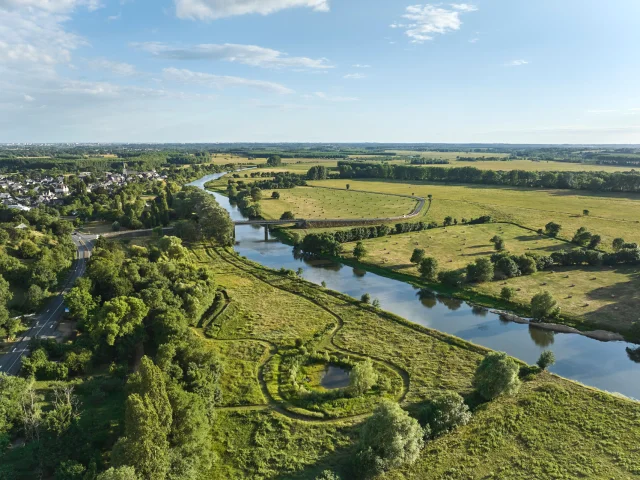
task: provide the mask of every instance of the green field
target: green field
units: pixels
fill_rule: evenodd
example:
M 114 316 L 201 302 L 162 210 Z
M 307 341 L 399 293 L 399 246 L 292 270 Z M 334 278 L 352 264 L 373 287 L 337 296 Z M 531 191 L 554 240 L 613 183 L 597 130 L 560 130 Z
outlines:
M 287 410 L 279 397 L 283 380 L 273 373 L 255 345 L 266 342 L 273 344 L 273 358 L 290 351 L 297 338 L 305 346 L 322 351 L 351 351 L 355 355 L 373 358 L 377 364 L 395 369 L 406 378 L 403 405 L 411 411 L 442 389 L 454 390 L 473 400 L 471 381 L 474 370 L 485 350 L 449 336 L 414 325 L 370 307 L 364 308 L 349 298 L 286 275 L 280 274 L 248 262 L 229 252 L 201 247 L 194 252 L 200 262 L 217 273 L 217 279 L 229 293 L 231 306 L 208 334 L 227 368 L 240 369 L 246 387 L 225 385 L 224 394 L 230 396 L 216 415 L 214 438 L 218 460 L 209 478 L 274 478 L 313 479 L 324 469 L 331 469 L 350 479 L 348 467 L 364 416 L 358 415 L 334 419 L 299 415 L 295 409 Z M 525 382 L 518 394 L 480 405 L 472 400 L 473 416 L 469 424 L 428 443 L 417 462 L 412 466 L 390 472 L 380 477 L 385 479 L 588 478 L 625 479 L 640 474 L 640 457 L 636 449 L 640 438 L 640 404 L 582 386 L 544 372 Z M 256 375 L 262 369 L 268 393 L 267 404 L 255 405 Z
M 286 211 L 292 211 L 296 218 L 313 219 L 347 219 L 392 217 L 405 215 L 410 213 L 416 205 L 416 201 L 409 198 L 352 191 L 304 187 L 299 188 L 278 190 L 281 199 L 275 200 L 270 198 L 273 191 L 264 191 L 261 203 L 264 218 L 271 219 L 277 219 Z
M 544 290 L 549 291 L 558 302 L 564 314 L 579 322 L 584 322 L 614 331 L 625 331 L 638 319 L 637 308 L 640 297 L 640 277 L 633 267 L 586 267 L 582 268 L 559 268 L 530 275 L 470 286 L 473 291 L 498 297 L 503 286 L 510 286 L 516 290 L 514 300 L 526 309 L 533 295 Z M 533 253 L 547 256 L 556 251 L 573 248 L 571 244 L 546 237 L 542 237 L 533 232 L 511 224 L 486 224 L 481 225 L 465 225 L 370 239 L 363 242 L 368 254 L 360 261 L 400 273 L 419 277 L 418 269 L 409 260 L 415 247 L 424 249 L 427 255 L 437 258 L 441 269 L 461 269 L 478 258 L 488 257 L 496 251 L 489 241 L 496 234 L 505 240 L 507 250 L 513 254 Z M 346 258 L 350 258 L 354 243 L 344 244 Z
M 445 217 L 450 216 L 459 220 L 463 218 L 475 218 L 482 215 L 491 215 L 495 221 L 514 222 L 535 230 L 542 228 L 551 220 L 563 226 L 560 237 L 570 240 L 577 229 L 584 226 L 594 234 L 600 234 L 603 240 L 602 248 L 610 248 L 612 240 L 617 237 L 622 237 L 629 241 L 640 242 L 640 195 L 616 193 L 594 193 L 560 190 L 523 189 L 519 188 L 460 185 L 426 184 L 421 182 L 405 183 L 392 181 L 340 180 L 308 182 L 312 185 L 342 188 L 349 183 L 353 189 L 377 192 L 422 196 L 433 195 L 433 202 L 427 216 L 413 220 L 435 221 L 441 223 Z M 590 211 L 590 216 L 582 216 L 585 209 Z

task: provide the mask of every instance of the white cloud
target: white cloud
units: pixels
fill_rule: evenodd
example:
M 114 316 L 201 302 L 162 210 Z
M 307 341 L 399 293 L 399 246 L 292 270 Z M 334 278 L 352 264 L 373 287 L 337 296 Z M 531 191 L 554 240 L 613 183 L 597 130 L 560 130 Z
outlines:
M 71 11 L 78 7 L 86 7 L 91 11 L 98 9 L 102 6 L 100 0 L 0 0 L 0 9 L 9 10 L 40 10 L 52 13 L 66 13 Z
M 479 38 L 476 37 L 469 39 L 469 43 L 475 44 L 476 43 L 479 41 Z
M 184 69 L 168 68 L 163 70 L 165 79 L 188 84 L 193 84 L 216 89 L 222 89 L 232 87 L 247 87 L 257 89 L 271 93 L 284 94 L 289 94 L 294 92 L 289 88 L 277 83 L 231 76 L 223 76 L 192 71 Z
M 267 15 L 285 9 L 297 7 L 303 7 L 310 8 L 315 11 L 324 12 L 329 11 L 329 0 L 174 0 L 176 7 L 176 14 L 179 18 L 186 19 L 211 20 L 238 15 L 253 14 L 258 14 Z
M 406 24 L 402 23 L 395 23 L 391 24 L 391 28 L 400 28 L 405 30 L 405 34 L 409 37 L 413 43 L 421 43 L 433 39 L 436 34 L 445 34 L 450 32 L 459 30 L 462 24 L 460 17 L 460 13 L 467 13 L 477 11 L 477 7 L 469 4 L 452 4 L 450 9 L 437 5 L 429 4 L 408 6 L 403 18 L 411 22 Z
M 138 48 L 159 57 L 177 60 L 198 60 L 202 59 L 213 60 L 221 60 L 253 66 L 267 68 L 325 69 L 334 68 L 326 58 L 313 59 L 306 57 L 291 57 L 280 51 L 253 45 L 229 44 L 203 44 L 188 46 L 174 46 L 159 42 L 131 43 L 134 48 Z
M 122 13 L 121 12 L 116 15 L 109 16 L 107 17 L 107 21 L 116 21 L 121 19 L 122 15 Z
M 371 68 L 371 65 L 365 64 L 355 64 L 351 66 L 354 68 Z
M 509 62 L 504 65 L 508 66 L 521 66 L 528 65 L 529 63 L 529 61 L 521 59 L 517 59 L 519 60 L 514 60 Z
M 317 98 L 328 101 L 333 102 L 350 102 L 356 101 L 360 100 L 356 97 L 333 96 L 324 92 L 315 92 L 313 95 Z
M 137 74 L 136 68 L 130 64 L 112 61 L 103 58 L 100 58 L 89 61 L 89 66 L 94 69 L 99 70 L 106 70 L 120 76 L 132 76 Z
M 24 101 L 29 102 L 34 102 L 35 100 L 35 98 L 29 95 L 25 94 L 23 97 Z
M 350 74 L 344 75 L 343 79 L 363 79 L 367 77 L 366 75 L 359 73 L 352 73 Z

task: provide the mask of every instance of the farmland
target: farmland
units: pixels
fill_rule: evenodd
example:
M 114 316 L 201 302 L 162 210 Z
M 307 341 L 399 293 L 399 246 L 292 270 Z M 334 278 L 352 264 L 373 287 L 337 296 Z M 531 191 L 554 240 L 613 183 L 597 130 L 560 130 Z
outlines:
M 563 313 L 578 324 L 585 322 L 591 326 L 617 331 L 626 331 L 637 318 L 637 310 L 640 288 L 640 278 L 635 268 L 627 267 L 610 268 L 604 267 L 560 268 L 549 271 L 543 271 L 530 275 L 472 285 L 468 287 L 475 292 L 499 298 L 501 289 L 505 286 L 513 287 L 515 293 L 512 301 L 526 309 L 533 295 L 544 290 L 549 291 L 557 301 Z M 481 225 L 449 227 L 367 240 L 363 241 L 368 254 L 360 261 L 399 273 L 419 277 L 418 269 L 409 260 L 415 248 L 425 249 L 427 255 L 437 259 L 441 269 L 462 269 L 479 258 L 487 258 L 496 251 L 489 239 L 496 235 L 504 238 L 508 252 L 515 255 L 530 253 L 549 255 L 554 252 L 574 248 L 571 244 L 546 237 L 542 237 L 533 232 L 511 224 L 486 224 Z M 350 257 L 354 244 L 344 244 L 345 256 Z
M 376 192 L 422 196 L 433 195 L 433 202 L 426 218 L 419 218 L 415 220 L 435 221 L 441 223 L 445 217 L 450 216 L 459 220 L 463 218 L 475 218 L 481 215 L 491 215 L 495 221 L 512 222 L 537 230 L 552 220 L 562 226 L 560 238 L 571 239 L 576 230 L 583 226 L 595 234 L 601 235 L 603 248 L 609 248 L 614 238 L 622 237 L 629 241 L 640 242 L 640 199 L 638 195 L 630 194 L 603 193 L 599 194 L 564 190 L 547 190 L 478 186 L 427 184 L 418 182 L 408 183 L 389 181 L 328 180 L 308 183 L 315 185 L 342 188 L 348 183 L 354 189 Z M 590 211 L 588 216 L 583 215 L 584 210 Z
M 263 217 L 270 219 L 279 219 L 283 212 L 290 211 L 294 213 L 295 218 L 316 219 L 320 218 L 335 219 L 376 218 L 401 216 L 410 213 L 416 205 L 416 201 L 409 198 L 388 195 L 342 190 L 334 190 L 321 188 L 299 187 L 298 188 L 278 190 L 280 196 L 279 200 L 271 199 L 271 191 L 264 191 L 265 199 L 261 202 Z

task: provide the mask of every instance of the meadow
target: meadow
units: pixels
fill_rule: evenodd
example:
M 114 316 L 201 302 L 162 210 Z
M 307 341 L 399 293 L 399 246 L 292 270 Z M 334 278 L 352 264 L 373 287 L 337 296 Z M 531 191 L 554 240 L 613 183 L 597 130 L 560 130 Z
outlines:
M 435 221 L 441 224 L 445 217 L 450 216 L 458 220 L 476 218 L 482 215 L 491 215 L 494 221 L 511 222 L 536 230 L 553 221 L 563 226 L 559 237 L 568 240 L 572 238 L 577 229 L 584 226 L 591 232 L 602 237 L 602 249 L 610 249 L 613 239 L 621 237 L 630 242 L 640 242 L 640 195 L 616 193 L 591 193 L 582 191 L 529 189 L 472 185 L 451 185 L 368 180 L 328 180 L 308 182 L 311 185 L 345 188 L 348 183 L 352 189 L 384 193 L 424 196 L 433 195 L 431 209 L 412 221 Z M 584 215 L 583 210 L 588 210 L 590 215 Z
M 277 190 L 281 197 L 276 200 L 271 198 L 272 191 L 264 190 L 261 204 L 263 217 L 267 219 L 279 219 L 282 214 L 287 211 L 293 212 L 295 218 L 314 219 L 346 219 L 369 218 L 382 218 L 400 216 L 408 214 L 413 210 L 417 202 L 409 198 L 389 195 L 342 190 L 336 190 L 321 188 L 299 187 L 292 189 Z
M 640 474 L 640 457 L 636 448 L 640 437 L 640 407 L 638 403 L 585 387 L 547 373 L 529 376 L 517 394 L 482 404 L 474 393 L 471 381 L 476 366 L 486 350 L 450 336 L 418 326 L 337 293 L 322 288 L 285 273 L 275 272 L 243 259 L 231 252 L 202 245 L 193 251 L 200 263 L 215 272 L 217 280 L 229 294 L 231 306 L 219 320 L 210 341 L 229 369 L 242 363 L 242 376 L 226 370 L 239 384 L 233 387 L 223 382 L 224 407 L 217 410 L 213 448 L 219 456 L 209 478 L 267 478 L 312 479 L 328 468 L 350 479 L 349 465 L 365 414 L 334 419 L 302 417 L 294 411 L 286 411 L 278 397 L 280 380 L 262 367 L 264 359 L 256 343 L 273 344 L 273 353 L 286 352 L 300 345 L 320 351 L 343 349 L 391 367 L 402 374 L 406 390 L 401 402 L 412 413 L 439 391 L 446 389 L 459 392 L 472 407 L 473 417 L 469 424 L 428 443 L 416 464 L 379 476 L 384 479 L 589 478 L 624 479 Z M 241 384 L 260 383 L 267 383 L 266 402 L 256 403 L 255 387 L 246 386 L 246 399 Z
M 472 285 L 468 287 L 471 291 L 499 298 L 502 287 L 509 286 L 515 290 L 513 302 L 526 311 L 532 296 L 544 290 L 549 291 L 558 302 L 564 315 L 571 318 L 571 324 L 585 323 L 589 326 L 618 331 L 626 331 L 634 321 L 638 320 L 637 306 L 640 299 L 640 276 L 634 267 L 599 267 L 559 268 L 549 271 L 543 271 L 530 275 Z M 479 258 L 488 258 L 495 252 L 493 244 L 489 240 L 496 234 L 505 240 L 507 250 L 512 254 L 519 255 L 529 253 L 548 255 L 556 251 L 571 249 L 575 246 L 566 242 L 538 235 L 534 232 L 511 224 L 492 223 L 480 225 L 462 225 L 365 240 L 366 256 L 361 259 L 362 263 L 384 268 L 394 272 L 416 277 L 420 275 L 416 266 L 409 261 L 415 248 L 425 249 L 426 255 L 436 258 L 441 269 L 462 269 Z M 352 258 L 353 243 L 344 244 L 345 258 Z

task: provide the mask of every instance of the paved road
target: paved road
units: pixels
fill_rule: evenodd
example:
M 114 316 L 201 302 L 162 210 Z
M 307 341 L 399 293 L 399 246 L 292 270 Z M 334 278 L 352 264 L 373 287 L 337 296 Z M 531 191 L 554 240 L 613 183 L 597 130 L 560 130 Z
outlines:
M 85 273 L 87 259 L 91 256 L 93 246 L 92 242 L 97 237 L 94 235 L 74 234 L 72 238 L 77 247 L 77 258 L 67 279 L 56 296 L 51 298 L 40 314 L 34 316 L 31 328 L 12 345 L 10 352 L 0 357 L 0 372 L 16 375 L 20 370 L 22 357 L 29 353 L 28 344 L 32 338 L 49 337 L 53 336 L 57 326 L 64 314 L 64 300 L 63 296 L 73 285 L 77 278 L 81 277 Z

